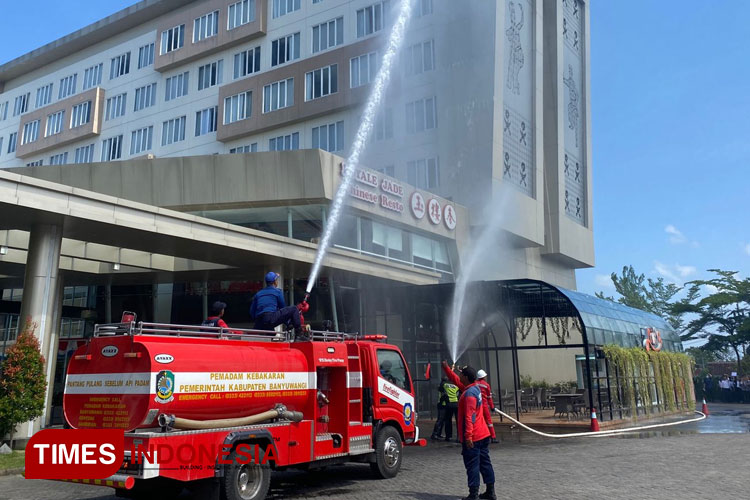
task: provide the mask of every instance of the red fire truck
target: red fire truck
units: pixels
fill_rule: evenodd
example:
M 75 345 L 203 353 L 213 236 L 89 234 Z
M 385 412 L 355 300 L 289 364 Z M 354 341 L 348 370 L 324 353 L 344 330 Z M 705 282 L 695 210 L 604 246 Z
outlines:
M 367 462 L 377 476 L 384 478 L 396 476 L 401 466 L 403 445 L 425 445 L 417 429 L 413 382 L 399 348 L 383 342 L 385 336 L 363 336 L 312 330 L 312 341 L 295 342 L 285 333 L 129 321 L 96 326 L 93 338 L 76 352 L 69 365 L 64 396 L 64 415 L 69 426 L 80 429 L 125 429 L 125 460 L 117 474 L 107 479 L 78 481 L 114 487 L 119 497 L 137 498 L 176 496 L 185 486 L 206 488 L 205 497 L 227 500 L 253 500 L 266 498 L 272 470 L 291 468 L 313 469 L 344 462 Z M 253 461 L 240 460 L 240 450 L 252 450 Z

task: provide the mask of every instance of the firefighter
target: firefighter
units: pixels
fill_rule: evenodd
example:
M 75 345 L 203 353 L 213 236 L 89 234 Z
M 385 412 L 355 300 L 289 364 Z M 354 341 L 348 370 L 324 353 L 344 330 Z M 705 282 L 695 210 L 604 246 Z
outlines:
M 213 303 L 211 310 L 211 315 L 207 317 L 207 319 L 202 322 L 201 326 L 229 328 L 223 318 L 227 304 L 221 301 L 217 301 Z M 237 331 L 233 331 L 231 332 L 239 334 L 243 332 Z
M 459 377 L 461 385 L 466 388 L 462 392 L 459 404 L 458 423 L 458 432 L 462 445 L 462 455 L 466 470 L 469 493 L 463 500 L 474 500 L 483 499 L 496 500 L 494 488 L 495 479 L 489 453 L 490 432 L 482 409 L 484 404 L 480 388 L 477 383 L 477 373 L 475 369 L 469 366 L 464 366 L 461 371 Z M 479 493 L 480 481 L 480 474 L 486 486 L 486 491 L 480 497 Z
M 453 436 L 453 420 L 456 419 L 456 426 L 458 429 L 458 413 L 459 387 L 453 383 L 450 380 L 444 384 L 447 400 L 445 411 L 445 434 L 446 436 L 445 441 L 451 441 Z M 460 440 L 458 435 L 456 441 Z
M 261 330 L 274 330 L 277 325 L 285 325 L 290 322 L 294 328 L 296 338 L 301 339 L 305 336 L 302 328 L 299 309 L 295 306 L 286 306 L 282 291 L 278 287 L 278 281 L 279 275 L 272 271 L 266 274 L 265 279 L 266 287 L 262 289 L 253 297 L 250 309 L 250 315 L 255 321 L 255 328 Z
M 487 380 L 487 373 L 481 368 L 477 373 L 477 384 L 479 385 L 486 407 L 489 412 L 485 411 L 485 417 L 487 421 L 490 432 L 491 439 L 491 443 L 496 444 L 500 442 L 497 439 L 493 423 L 491 417 L 495 410 L 491 388 Z
M 456 375 L 446 361 L 444 361 L 442 366 L 445 374 L 452 382 L 458 385 L 459 390 L 464 391 L 466 388 L 458 375 Z M 485 422 L 488 424 L 490 435 L 494 437 L 494 429 L 492 426 L 491 414 L 489 405 L 485 404 L 482 408 Z M 483 370 L 479 370 L 483 373 L 486 374 Z M 490 394 L 489 401 L 492 401 Z M 495 440 L 491 442 L 497 442 L 496 438 Z M 494 403 L 490 403 L 494 407 Z M 481 384 L 479 389 L 482 389 Z
M 443 437 L 441 435 L 445 424 L 446 407 L 448 402 L 448 397 L 444 386 L 449 382 L 446 377 L 442 377 L 440 385 L 438 386 L 439 398 L 437 405 L 437 419 L 431 435 L 431 440 L 437 440 Z

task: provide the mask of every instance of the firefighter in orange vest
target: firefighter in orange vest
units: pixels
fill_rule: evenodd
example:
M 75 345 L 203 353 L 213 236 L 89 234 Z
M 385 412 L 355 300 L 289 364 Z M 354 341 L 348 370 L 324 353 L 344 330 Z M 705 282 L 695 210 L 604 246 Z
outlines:
M 490 404 L 483 404 L 482 407 L 482 411 L 484 416 L 484 420 L 488 425 L 491 438 L 491 442 L 496 443 L 498 442 L 496 438 L 491 418 L 490 405 L 491 405 L 494 410 L 494 403 L 493 403 L 490 395 L 488 399 Z M 462 392 L 465 390 L 465 386 L 461 382 L 458 375 L 451 370 L 451 368 L 446 361 L 443 361 L 443 369 L 446 375 Z M 477 384 L 482 392 L 483 399 L 486 397 L 484 392 L 485 388 L 477 379 Z M 490 392 L 489 385 L 485 382 L 487 391 Z M 479 371 L 485 374 L 486 378 L 486 373 L 482 370 Z
M 477 373 L 477 384 L 479 385 L 485 405 L 488 411 L 485 411 L 485 417 L 487 421 L 490 432 L 491 439 L 491 443 L 496 444 L 500 442 L 496 439 L 496 435 L 491 417 L 495 409 L 491 388 L 487 380 L 487 373 L 481 368 Z

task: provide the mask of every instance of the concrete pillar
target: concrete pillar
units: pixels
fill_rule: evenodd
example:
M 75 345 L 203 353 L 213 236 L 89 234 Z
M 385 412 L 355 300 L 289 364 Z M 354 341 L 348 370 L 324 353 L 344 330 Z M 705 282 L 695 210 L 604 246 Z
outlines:
M 25 272 L 23 294 L 18 328 L 23 328 L 27 318 L 36 324 L 36 335 L 40 341 L 41 351 L 46 359 L 45 370 L 47 377 L 48 401 L 51 396 L 53 389 L 54 364 L 56 360 L 56 337 L 53 333 L 59 326 L 59 321 L 55 325 L 56 308 L 60 306 L 57 296 L 62 294 L 58 284 L 59 274 L 59 264 L 62 236 L 62 224 L 45 224 L 35 224 L 31 229 Z M 30 424 L 26 430 L 26 436 L 31 437 L 35 431 L 40 429 L 47 417 L 46 415 Z M 49 357 L 51 346 L 55 349 L 55 356 Z
M 43 419 L 44 419 L 44 427 L 48 427 L 51 423 L 52 415 L 52 401 L 56 369 L 57 357 L 59 349 L 59 335 L 61 323 L 64 294 L 64 280 L 60 277 L 57 281 L 57 288 L 55 298 L 54 314 L 52 320 L 53 328 L 51 332 L 49 347 L 45 355 L 47 363 L 47 369 L 46 374 L 49 386 L 48 387 Z
M 202 296 L 202 307 L 203 319 L 207 318 L 208 316 L 208 285 L 207 281 L 203 281 Z
M 105 284 L 105 323 L 112 323 L 112 289 L 111 284 Z

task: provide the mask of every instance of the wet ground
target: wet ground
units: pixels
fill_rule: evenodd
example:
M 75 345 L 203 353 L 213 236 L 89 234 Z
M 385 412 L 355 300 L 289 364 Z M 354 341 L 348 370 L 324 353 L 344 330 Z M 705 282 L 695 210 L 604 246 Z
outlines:
M 491 456 L 497 476 L 499 498 L 554 499 L 585 499 L 602 498 L 617 500 L 648 498 L 652 500 L 680 499 L 748 499 L 748 476 L 745 465 L 750 447 L 750 405 L 711 405 L 711 417 L 705 421 L 673 427 L 663 431 L 602 438 L 545 439 L 520 430 L 508 430 L 501 433 L 501 445 L 491 445 Z M 335 466 L 319 472 L 288 471 L 274 474 L 270 500 L 298 500 L 327 498 L 345 500 L 450 500 L 465 495 L 465 476 L 458 443 L 432 442 L 425 448 L 407 448 L 401 473 L 392 480 L 376 480 L 371 477 L 369 467 L 360 465 Z M 26 480 L 19 476 L 0 477 L 0 500 L 78 500 L 116 500 L 110 489 L 76 484 Z M 185 492 L 180 500 L 204 500 Z

